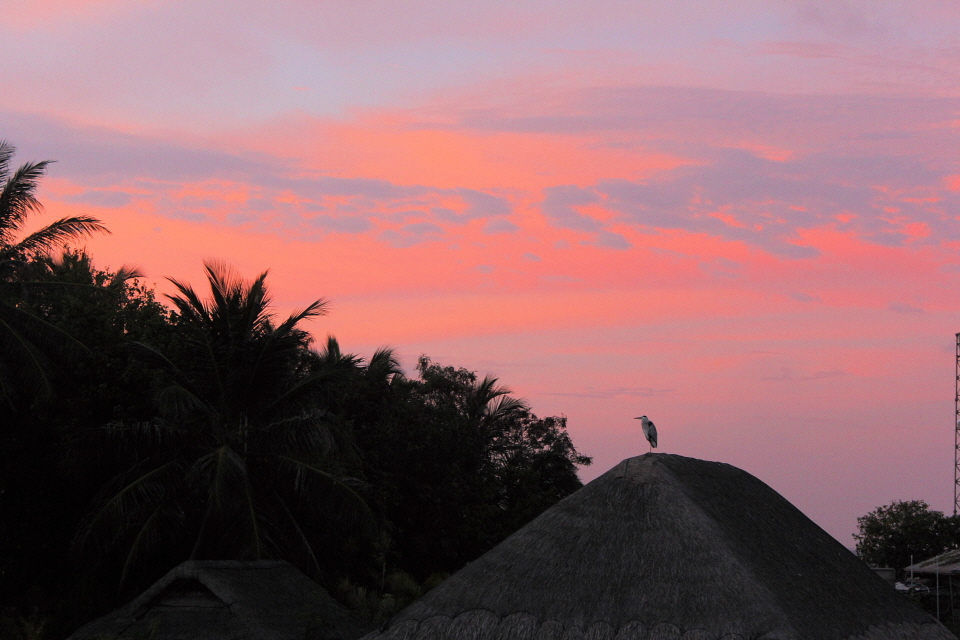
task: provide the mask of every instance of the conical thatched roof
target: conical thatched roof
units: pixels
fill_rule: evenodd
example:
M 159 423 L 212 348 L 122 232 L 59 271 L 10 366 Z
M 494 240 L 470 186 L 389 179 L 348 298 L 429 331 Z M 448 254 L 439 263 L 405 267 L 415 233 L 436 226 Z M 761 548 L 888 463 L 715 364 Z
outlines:
M 79 629 L 67 640 L 141 639 L 168 640 L 355 640 L 370 629 L 362 621 L 332 599 L 324 590 L 289 563 L 281 561 L 187 561 L 176 567 L 138 597 L 123 607 Z
M 649 454 L 627 460 L 550 509 L 393 618 L 385 627 L 366 636 L 365 640 L 552 640 L 755 639 L 952 639 L 951 633 L 894 591 L 857 558 L 767 485 L 733 466 L 671 455 Z

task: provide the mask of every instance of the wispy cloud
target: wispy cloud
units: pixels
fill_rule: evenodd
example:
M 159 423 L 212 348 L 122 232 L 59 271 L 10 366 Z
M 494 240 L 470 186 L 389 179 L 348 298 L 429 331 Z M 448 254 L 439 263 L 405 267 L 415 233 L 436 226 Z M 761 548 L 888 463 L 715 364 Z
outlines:
M 667 388 L 631 387 L 619 387 L 621 388 L 599 389 L 589 389 L 581 391 L 555 392 L 550 392 L 546 395 L 580 398 L 605 399 L 627 397 L 663 397 L 671 394 L 676 390 Z

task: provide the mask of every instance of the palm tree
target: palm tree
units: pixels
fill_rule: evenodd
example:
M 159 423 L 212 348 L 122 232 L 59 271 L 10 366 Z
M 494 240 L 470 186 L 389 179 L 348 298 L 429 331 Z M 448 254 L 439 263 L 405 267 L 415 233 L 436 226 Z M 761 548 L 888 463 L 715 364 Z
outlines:
M 372 515 L 353 484 L 331 471 L 339 443 L 331 419 L 311 401 L 311 395 L 323 377 L 309 372 L 309 334 L 298 326 L 303 320 L 325 314 L 327 303 L 321 298 L 275 326 L 263 272 L 249 284 L 220 263 L 205 263 L 212 298 L 204 301 L 189 285 L 171 279 L 180 295 L 169 296 L 175 307 L 175 320 L 183 334 L 183 352 L 178 364 L 147 344 L 138 347 L 166 371 L 166 381 L 156 395 L 157 417 L 145 423 L 108 425 L 106 433 L 131 451 L 134 465 L 110 484 L 84 526 L 78 543 L 94 545 L 98 551 L 124 548 L 122 582 L 130 571 L 159 550 L 179 547 L 192 559 L 257 559 L 283 556 L 309 571 L 319 571 L 318 551 L 309 532 L 319 526 L 372 527 Z
M 24 261 L 31 257 L 44 254 L 53 249 L 97 232 L 109 233 L 108 229 L 98 219 L 87 216 L 64 217 L 21 239 L 17 239 L 29 217 L 42 212 L 42 205 L 34 196 L 40 180 L 51 160 L 24 164 L 10 174 L 10 161 L 17 149 L 6 141 L 0 139 L 0 280 L 9 280 Z
M 471 422 L 488 438 L 497 425 L 514 417 L 528 410 L 529 406 L 524 400 L 511 397 L 512 390 L 498 383 L 498 379 L 486 375 L 482 381 L 475 382 L 468 391 L 467 402 L 467 413 Z
M 51 324 L 19 308 L 17 303 L 29 283 L 23 282 L 19 275 L 29 259 L 40 256 L 69 242 L 97 232 L 109 232 L 100 221 L 88 216 L 64 217 L 21 239 L 17 238 L 30 215 L 42 212 L 42 207 L 35 195 L 39 180 L 50 161 L 23 164 L 11 174 L 9 165 L 16 147 L 0 139 L 0 398 L 11 401 L 25 390 L 29 398 L 46 399 L 53 394 L 52 372 L 55 362 L 76 360 L 87 349 L 78 341 Z

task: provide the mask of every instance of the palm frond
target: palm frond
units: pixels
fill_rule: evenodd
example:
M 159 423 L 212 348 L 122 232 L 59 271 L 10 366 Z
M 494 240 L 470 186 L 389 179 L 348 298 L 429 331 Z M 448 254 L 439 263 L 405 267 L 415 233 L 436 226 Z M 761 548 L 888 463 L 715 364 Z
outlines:
M 248 472 L 245 461 L 228 445 L 222 445 L 215 450 L 197 459 L 189 471 L 188 480 L 196 493 L 206 497 L 206 506 L 199 532 L 190 557 L 197 558 L 207 548 L 216 547 L 219 539 L 240 519 L 239 514 L 243 514 L 244 521 L 247 513 L 256 514 L 250 494 Z M 251 526 L 256 547 L 259 552 L 260 546 L 258 525 L 254 522 Z
M 332 514 L 346 526 L 370 535 L 376 528 L 375 516 L 363 498 L 344 480 L 312 464 L 285 455 L 276 455 L 280 468 L 291 476 L 293 493 L 303 504 L 312 504 L 314 509 L 321 510 L 326 514 Z
M 225 444 L 198 459 L 194 464 L 191 470 L 191 479 L 197 479 L 205 485 L 210 504 L 215 510 L 223 511 L 227 508 L 237 506 L 231 503 L 233 499 L 230 489 L 238 485 L 237 481 L 246 481 L 247 471 L 244 461 L 230 446 Z
M 324 457 L 340 449 L 340 443 L 329 421 L 330 415 L 322 409 L 304 410 L 295 415 L 275 421 L 258 430 L 253 436 L 252 441 L 253 446 L 264 453 L 279 453 L 284 452 L 315 457 Z
M 53 363 L 57 361 L 64 363 L 73 363 L 90 352 L 89 348 L 66 332 L 43 319 L 6 302 L 0 301 L 0 369 L 9 369 L 19 376 L 22 382 L 21 386 L 26 386 L 39 398 L 49 398 L 53 392 Z
M 233 327 L 239 330 L 240 335 L 256 335 L 269 326 L 272 315 L 269 311 L 271 302 L 265 286 L 265 281 L 268 271 L 263 272 L 248 285 L 233 268 L 219 261 L 205 261 L 204 265 L 211 291 L 212 300 L 210 305 L 212 319 L 224 335 L 228 335 Z
M 250 533 L 250 545 L 252 548 L 252 559 L 259 560 L 263 558 L 264 554 L 264 538 L 259 521 L 258 512 L 252 490 L 252 486 L 248 479 L 243 485 L 243 494 L 245 498 L 245 511 L 247 523 Z
M 137 564 L 154 549 L 169 545 L 172 532 L 182 528 L 185 521 L 185 515 L 182 509 L 174 503 L 162 503 L 157 505 L 139 528 L 131 543 L 123 564 L 119 581 L 119 588 L 124 585 L 130 573 Z
M 528 403 L 524 400 L 505 395 L 501 395 L 487 405 L 487 417 L 494 421 L 512 416 L 528 411 L 530 408 Z
M 137 267 L 130 265 L 122 265 L 113 275 L 107 287 L 115 288 L 121 286 L 129 281 L 144 277 L 143 272 Z
M 479 406 L 486 406 L 493 400 L 498 397 L 510 394 L 512 392 L 507 386 L 497 386 L 498 378 L 487 376 L 477 384 L 473 392 Z
M 76 240 L 98 232 L 110 233 L 100 220 L 87 216 L 74 216 L 60 219 L 26 237 L 17 244 L 3 243 L 9 245 L 0 249 L 0 259 L 7 259 L 19 256 L 45 252 L 72 240 Z
M 0 245 L 10 244 L 13 234 L 17 232 L 30 213 L 42 211 L 42 206 L 34 195 L 40 179 L 51 161 L 44 161 L 35 163 L 27 163 L 21 166 L 11 175 L 6 180 L 0 190 Z M 4 165 L 4 173 L 7 173 L 6 163 L 10 160 L 8 155 Z
M 392 348 L 386 347 L 381 347 L 376 350 L 370 360 L 366 368 L 368 374 L 372 379 L 383 382 L 389 382 L 396 377 L 403 377 L 403 372 L 395 352 Z
M 296 311 L 289 316 L 282 326 L 289 324 L 293 326 L 306 319 L 325 315 L 329 313 L 330 301 L 324 298 L 321 298 L 314 301 L 302 310 Z
M 163 387 L 154 397 L 154 402 L 161 416 L 176 421 L 185 421 L 201 416 L 210 423 L 217 424 L 220 420 L 217 410 L 191 390 L 180 384 L 175 383 Z
M 342 377 L 347 373 L 347 369 L 325 369 L 308 375 L 298 380 L 276 395 L 264 408 L 264 412 L 272 412 L 295 403 L 315 389 L 320 383 Z
M 84 432 L 110 443 L 112 449 L 124 457 L 134 459 L 141 457 L 144 451 L 155 453 L 161 449 L 174 449 L 185 441 L 190 434 L 188 430 L 183 428 L 177 423 L 157 417 L 149 420 L 139 421 L 118 420 L 109 422 L 98 429 Z
M 339 343 L 336 337 L 332 335 L 328 335 L 324 348 L 319 351 L 319 356 L 324 360 L 334 362 L 340 361 L 343 356 Z
M 284 516 L 287 527 L 292 533 L 292 540 L 296 543 L 296 547 L 293 551 L 292 556 L 295 564 L 303 564 L 297 560 L 305 559 L 312 572 L 317 574 L 321 571 L 317 557 L 309 540 L 296 518 L 290 510 L 283 499 L 278 495 L 274 493 L 273 500 L 273 504 L 278 508 L 280 513 Z
M 51 367 L 51 363 L 38 348 L 4 317 L 0 316 L 0 382 L 5 398 L 11 401 L 16 394 L 16 389 L 23 389 L 37 399 L 48 399 L 54 395 Z M 0 302 L 0 311 L 7 304 Z
M 181 294 L 181 296 L 167 295 L 166 297 L 176 306 L 178 314 L 185 319 L 201 325 L 206 324 L 209 320 L 209 310 L 194 289 L 188 284 L 173 278 L 167 278 Z
M 130 527 L 135 526 L 137 514 L 160 503 L 181 484 L 177 476 L 182 476 L 182 463 L 178 460 L 171 460 L 141 474 L 137 468 L 119 476 L 105 488 L 105 493 L 113 494 L 91 513 L 79 529 L 81 533 L 77 542 L 80 549 L 85 548 L 92 538 L 99 540 L 101 548 L 112 546 L 112 541 L 121 538 Z M 105 537 L 97 536 L 102 531 L 111 534 Z M 121 487 L 116 492 L 110 490 L 115 486 Z M 131 482 L 127 479 L 131 477 L 135 477 Z
M 9 174 L 9 163 L 16 151 L 16 148 L 12 144 L 5 140 L 0 140 L 0 183 L 6 182 Z

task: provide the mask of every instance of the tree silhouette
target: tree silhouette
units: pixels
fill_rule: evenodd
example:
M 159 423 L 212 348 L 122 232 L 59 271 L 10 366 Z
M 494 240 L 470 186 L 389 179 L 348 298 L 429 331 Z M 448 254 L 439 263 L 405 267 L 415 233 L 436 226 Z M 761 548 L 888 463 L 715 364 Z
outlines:
M 57 362 L 76 360 L 86 349 L 80 342 L 53 325 L 19 308 L 17 304 L 30 284 L 21 277 L 27 262 L 69 242 L 97 232 L 109 232 L 99 220 L 84 215 L 62 218 L 24 237 L 18 238 L 30 215 L 42 213 L 42 207 L 35 195 L 39 181 L 50 161 L 24 164 L 11 173 L 10 163 L 16 148 L 5 141 L 0 141 L 0 397 L 10 401 L 21 395 L 37 399 L 48 399 L 53 393 L 52 372 Z
M 0 141 L 0 279 L 9 280 L 28 258 L 46 253 L 71 241 L 99 232 L 110 233 L 98 219 L 87 216 L 63 217 L 21 239 L 17 239 L 31 214 L 40 214 L 44 208 L 34 195 L 40 180 L 51 160 L 24 164 L 11 173 L 10 162 L 17 149 L 6 141 Z
M 174 321 L 182 333 L 182 351 L 176 360 L 147 345 L 138 345 L 142 352 L 165 371 L 165 380 L 154 395 L 158 416 L 144 423 L 111 423 L 104 432 L 133 465 L 110 484 L 83 527 L 78 543 L 101 552 L 123 548 L 121 580 L 159 551 L 177 550 L 181 557 L 168 559 L 253 559 L 284 557 L 313 573 L 319 571 L 318 553 L 309 531 L 318 527 L 372 528 L 372 514 L 350 481 L 333 472 L 339 439 L 325 411 L 308 400 L 322 377 L 307 371 L 309 334 L 299 327 L 301 321 L 326 313 L 326 301 L 318 300 L 274 326 L 264 272 L 248 284 L 221 263 L 205 263 L 212 298 L 203 301 L 190 285 L 171 279 L 180 295 L 169 296 L 175 307 Z

